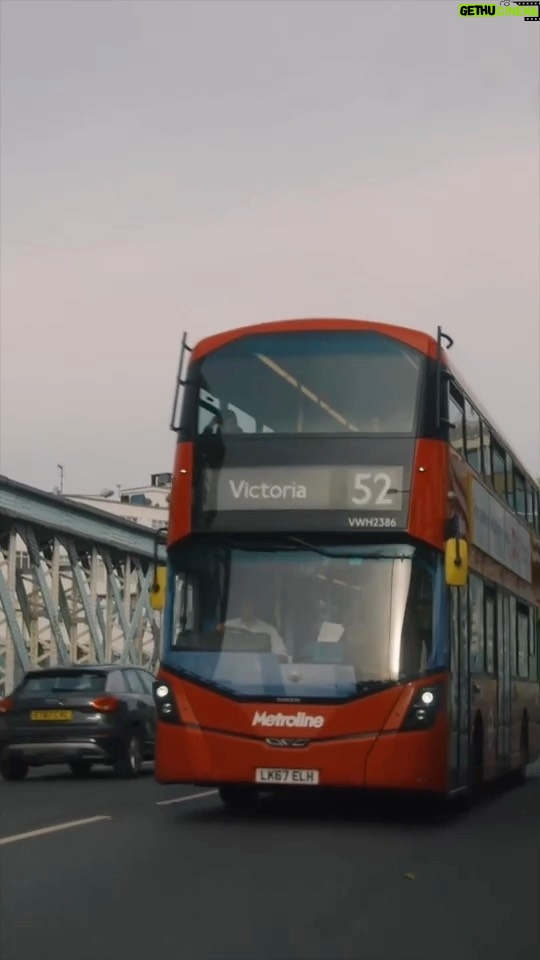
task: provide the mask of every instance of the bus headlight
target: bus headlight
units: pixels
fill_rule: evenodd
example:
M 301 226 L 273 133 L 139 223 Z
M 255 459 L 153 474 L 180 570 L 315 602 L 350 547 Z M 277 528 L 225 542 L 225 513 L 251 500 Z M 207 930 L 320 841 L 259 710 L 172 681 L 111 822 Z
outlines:
M 167 723 L 179 724 L 181 722 L 179 713 L 173 691 L 168 683 L 159 680 L 154 682 L 153 687 L 153 694 L 158 720 Z
M 406 731 L 423 730 L 431 728 L 434 724 L 442 703 L 442 688 L 439 684 L 434 686 L 421 688 L 410 707 L 405 717 L 401 727 L 401 731 Z

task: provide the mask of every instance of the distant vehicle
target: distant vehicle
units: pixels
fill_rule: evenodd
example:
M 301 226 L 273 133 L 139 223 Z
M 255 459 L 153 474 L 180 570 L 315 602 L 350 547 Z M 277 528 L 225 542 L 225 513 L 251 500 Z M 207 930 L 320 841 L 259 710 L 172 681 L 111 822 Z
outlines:
M 260 792 L 296 786 L 407 790 L 449 797 L 478 794 L 483 782 L 504 775 L 521 783 L 527 764 L 540 756 L 540 489 L 458 374 L 443 347 L 453 342 L 439 327 L 436 339 L 423 331 L 366 321 L 316 319 L 283 321 L 222 331 L 193 346 L 185 375 L 180 367 L 181 406 L 171 421 L 179 435 L 169 521 L 167 578 L 157 574 L 151 601 L 156 609 L 166 600 L 161 663 L 154 688 L 158 714 L 155 771 L 157 782 L 216 785 L 227 807 L 254 802 Z
M 117 776 L 124 778 L 138 776 L 143 760 L 153 760 L 156 722 L 152 691 L 153 676 L 144 669 L 131 666 L 107 665 L 85 665 L 29 671 L 10 696 L 0 701 L 0 773 L 6 781 L 24 780 L 30 767 L 67 763 L 76 778 L 89 775 L 93 764 L 111 764 Z

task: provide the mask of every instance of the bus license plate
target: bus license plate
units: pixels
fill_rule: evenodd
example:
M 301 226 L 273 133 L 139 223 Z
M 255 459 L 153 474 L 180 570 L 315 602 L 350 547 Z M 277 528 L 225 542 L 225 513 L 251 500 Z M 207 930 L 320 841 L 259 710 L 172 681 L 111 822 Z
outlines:
M 257 783 L 273 785 L 274 784 L 301 785 L 307 786 L 319 784 L 319 770 L 274 768 L 257 768 L 255 774 L 255 779 Z

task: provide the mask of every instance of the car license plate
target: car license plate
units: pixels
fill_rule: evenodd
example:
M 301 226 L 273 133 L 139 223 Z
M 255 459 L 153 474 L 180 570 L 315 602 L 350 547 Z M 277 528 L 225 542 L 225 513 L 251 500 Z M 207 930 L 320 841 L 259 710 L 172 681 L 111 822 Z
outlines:
M 71 721 L 73 714 L 71 710 L 36 710 L 30 712 L 30 717 L 32 721 Z
M 302 785 L 309 786 L 319 784 L 319 770 L 296 769 L 276 768 L 257 768 L 255 774 L 255 780 L 257 783 L 273 785 L 273 784 Z

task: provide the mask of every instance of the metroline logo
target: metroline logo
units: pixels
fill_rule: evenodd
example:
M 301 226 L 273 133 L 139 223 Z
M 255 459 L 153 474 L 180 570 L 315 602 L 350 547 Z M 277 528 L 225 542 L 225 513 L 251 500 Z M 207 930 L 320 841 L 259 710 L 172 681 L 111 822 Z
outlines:
M 320 715 L 312 716 L 308 715 L 304 712 L 298 712 L 295 714 L 269 713 L 266 711 L 257 711 L 254 716 L 252 722 L 252 726 L 273 727 L 304 728 L 320 728 L 324 725 L 325 721 L 324 717 Z

